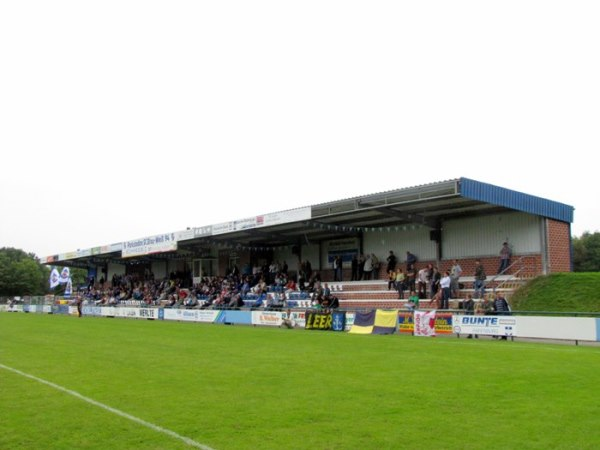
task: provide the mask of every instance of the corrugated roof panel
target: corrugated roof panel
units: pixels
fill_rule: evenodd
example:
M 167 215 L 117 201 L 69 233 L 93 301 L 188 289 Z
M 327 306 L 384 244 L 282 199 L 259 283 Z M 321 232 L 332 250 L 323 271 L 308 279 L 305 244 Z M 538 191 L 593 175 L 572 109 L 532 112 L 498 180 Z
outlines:
M 572 223 L 574 209 L 572 206 L 519 192 L 466 178 L 460 178 L 459 190 L 462 197 L 497 205 L 512 209 L 542 216 L 565 222 Z

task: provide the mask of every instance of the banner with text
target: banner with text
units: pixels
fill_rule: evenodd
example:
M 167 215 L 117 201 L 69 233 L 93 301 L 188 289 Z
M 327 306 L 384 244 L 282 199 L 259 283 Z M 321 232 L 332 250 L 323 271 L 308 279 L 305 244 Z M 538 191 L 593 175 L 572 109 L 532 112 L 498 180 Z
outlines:
M 168 252 L 177 250 L 177 241 L 174 233 L 169 233 L 167 234 L 162 234 L 125 242 L 123 243 L 122 256 L 123 258 L 158 253 Z

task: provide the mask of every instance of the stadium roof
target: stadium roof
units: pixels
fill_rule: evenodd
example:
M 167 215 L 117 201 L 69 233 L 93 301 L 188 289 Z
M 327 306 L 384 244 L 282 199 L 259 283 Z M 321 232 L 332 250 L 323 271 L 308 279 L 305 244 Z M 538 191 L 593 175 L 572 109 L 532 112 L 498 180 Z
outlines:
M 136 263 L 169 259 L 186 259 L 199 257 L 206 252 L 206 247 L 214 247 L 246 249 L 270 249 L 312 243 L 339 238 L 358 236 L 362 233 L 388 229 L 403 229 L 419 227 L 440 229 L 444 220 L 494 214 L 510 211 L 520 211 L 572 224 L 574 207 L 568 205 L 466 178 L 455 179 L 350 198 L 287 211 L 173 233 L 169 233 L 177 243 L 176 250 L 167 252 L 150 252 L 146 254 L 129 254 L 127 259 L 124 249 L 144 239 L 105 247 L 70 253 L 66 258 L 61 255 L 50 256 L 42 263 L 68 265 L 84 267 L 103 264 L 107 262 Z

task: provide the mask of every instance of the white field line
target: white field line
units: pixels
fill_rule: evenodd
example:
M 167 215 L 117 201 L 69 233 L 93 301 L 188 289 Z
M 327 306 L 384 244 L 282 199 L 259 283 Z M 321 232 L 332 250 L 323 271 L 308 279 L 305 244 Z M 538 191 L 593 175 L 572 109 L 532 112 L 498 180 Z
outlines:
M 153 430 L 167 435 L 184 442 L 188 445 L 197 448 L 205 450 L 213 450 L 212 448 L 199 443 L 187 437 L 178 434 L 172 431 L 151 423 L 139 418 L 94 400 L 79 393 L 56 384 L 2 364 L 0 364 L 0 368 L 7 370 L 22 376 L 36 381 L 73 396 L 90 404 L 94 405 L 112 413 L 130 420 Z

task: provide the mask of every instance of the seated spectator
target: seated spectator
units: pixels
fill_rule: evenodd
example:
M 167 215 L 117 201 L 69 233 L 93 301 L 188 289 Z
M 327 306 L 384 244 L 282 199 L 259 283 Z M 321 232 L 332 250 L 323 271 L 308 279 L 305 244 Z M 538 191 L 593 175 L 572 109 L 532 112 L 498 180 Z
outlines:
M 293 292 L 297 290 L 297 286 L 294 280 L 290 278 L 285 286 L 285 292 L 288 293 Z
M 195 295 L 194 295 L 190 292 L 186 298 L 185 299 L 183 304 L 187 309 L 193 308 L 198 306 L 198 301 Z
M 283 306 L 284 308 L 285 295 L 283 294 L 277 293 L 273 293 L 272 296 L 271 300 L 269 301 L 266 309 L 273 310 L 280 310 Z
M 478 301 L 475 307 L 475 313 L 478 315 L 486 315 L 491 313 L 492 311 L 492 305 L 490 301 L 489 302 L 489 298 L 488 294 L 484 294 L 482 299 Z
M 167 308 L 172 308 L 176 306 L 177 300 L 174 294 L 168 295 L 167 302 L 164 307 Z
M 420 298 L 416 291 L 412 290 L 410 293 L 407 304 L 406 303 L 407 308 L 411 310 L 418 309 L 420 300 Z
M 207 309 L 212 307 L 214 300 L 215 297 L 214 296 L 210 296 L 200 305 L 200 309 Z
M 257 284 L 252 288 L 252 292 L 259 295 L 264 292 L 267 292 L 267 286 L 264 278 L 261 278 Z
M 237 309 L 244 306 L 244 302 L 243 302 L 241 293 L 237 292 L 234 292 L 228 305 L 230 307 L 228 308 L 233 308 Z
M 329 304 L 329 308 L 331 309 L 335 309 L 339 308 L 339 301 L 338 297 L 334 296 L 333 295 L 330 299 Z
M 143 298 L 142 292 L 140 291 L 139 287 L 135 287 L 132 294 L 132 298 L 135 300 L 142 300 Z
M 250 282 L 249 278 L 247 277 L 245 277 L 243 282 L 240 288 L 240 292 L 243 298 L 247 293 L 251 291 Z
M 255 308 L 259 308 L 265 306 L 267 301 L 267 296 L 266 292 L 262 292 L 259 296 L 256 301 L 252 307 L 253 309 Z

